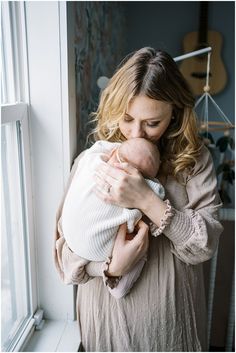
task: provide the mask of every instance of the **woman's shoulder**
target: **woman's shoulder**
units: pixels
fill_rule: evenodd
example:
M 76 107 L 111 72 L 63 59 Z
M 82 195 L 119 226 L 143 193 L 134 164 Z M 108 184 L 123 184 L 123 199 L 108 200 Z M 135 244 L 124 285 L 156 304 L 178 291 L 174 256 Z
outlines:
M 205 173 L 208 174 L 210 170 L 211 171 L 214 172 L 214 168 L 213 159 L 211 154 L 208 148 L 204 145 L 202 145 L 199 155 L 196 159 L 196 161 L 195 165 L 192 170 L 189 176 L 189 179 L 198 175 L 199 174 Z

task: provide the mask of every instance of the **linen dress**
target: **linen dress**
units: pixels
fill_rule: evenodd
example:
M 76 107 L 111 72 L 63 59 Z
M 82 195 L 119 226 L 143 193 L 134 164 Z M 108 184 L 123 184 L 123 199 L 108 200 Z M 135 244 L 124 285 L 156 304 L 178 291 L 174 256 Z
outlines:
M 184 172 L 182 183 L 177 182 L 171 175 L 161 181 L 165 188 L 166 196 L 171 205 L 171 212 L 167 212 L 166 216 L 161 225 L 162 234 L 156 238 L 150 237 L 147 261 L 140 276 L 128 295 L 121 299 L 117 300 L 111 295 L 104 284 L 104 264 L 100 263 L 88 262 L 74 254 L 67 245 L 63 236 L 60 225 L 60 216 L 63 200 L 57 214 L 57 224 L 55 238 L 54 258 L 57 271 L 65 284 L 78 284 L 77 301 L 77 311 L 83 346 L 86 351 L 129 351 L 150 352 L 179 351 L 207 351 L 206 339 L 207 335 L 206 309 L 203 272 L 202 263 L 213 256 L 218 244 L 219 237 L 223 229 L 218 219 L 218 211 L 222 204 L 217 191 L 217 184 L 212 159 L 207 147 L 203 147 L 202 152 L 191 176 Z M 77 161 L 75 161 L 67 189 L 73 176 Z

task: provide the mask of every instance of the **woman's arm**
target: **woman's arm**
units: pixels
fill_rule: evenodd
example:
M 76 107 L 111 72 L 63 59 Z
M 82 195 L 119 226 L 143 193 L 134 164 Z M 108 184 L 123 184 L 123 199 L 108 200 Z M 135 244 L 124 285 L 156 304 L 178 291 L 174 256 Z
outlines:
M 124 207 L 135 207 L 140 209 L 156 226 L 156 230 L 157 234 L 164 233 L 171 241 L 172 252 L 183 261 L 189 264 L 197 264 L 207 260 L 212 257 L 217 247 L 219 236 L 222 232 L 223 228 L 218 220 L 217 211 L 222 205 L 218 195 L 216 178 L 213 164 L 211 156 L 208 150 L 204 147 L 202 155 L 197 164 L 193 176 L 187 181 L 186 190 L 188 195 L 189 201 L 184 210 L 179 211 L 167 203 L 162 201 L 147 185 L 139 172 L 127 164 L 122 164 L 119 170 L 115 168 L 104 166 L 101 171 L 97 173 L 97 178 L 98 188 L 95 192 L 107 202 L 115 203 Z M 103 182 L 104 178 L 106 183 L 110 183 L 112 186 L 110 194 L 106 194 L 103 190 Z
M 135 265 L 131 271 L 121 277 L 118 284 L 115 288 L 112 288 L 108 287 L 108 289 L 112 296 L 116 298 L 116 299 L 120 299 L 126 296 L 130 291 L 140 276 L 144 266 L 146 262 L 146 256 L 145 256 L 139 260 Z
M 140 221 L 138 224 L 138 228 L 135 241 L 132 242 L 125 239 L 127 231 L 126 225 L 122 225 L 119 229 L 117 236 L 117 240 L 113 253 L 113 265 L 110 264 L 110 259 L 104 262 L 90 262 L 80 257 L 71 251 L 66 242 L 62 232 L 61 225 L 59 220 L 56 231 L 57 235 L 54 250 L 54 257 L 56 268 L 62 280 L 66 284 L 82 284 L 87 282 L 94 277 L 102 277 L 105 285 L 108 286 L 108 289 L 113 296 L 118 299 L 126 295 L 132 287 L 140 274 L 145 262 L 145 254 L 148 247 L 148 227 L 144 222 Z M 124 275 L 123 276 L 120 282 L 120 275 Z M 137 262 L 137 267 L 133 267 Z
M 222 205 L 217 188 L 217 180 L 215 175 L 215 171 L 211 155 L 207 148 L 204 148 L 200 159 L 196 166 L 193 176 L 187 180 L 186 189 L 189 200 L 183 211 L 179 211 L 173 208 L 174 215 L 171 221 L 165 228 L 164 233 L 171 241 L 172 251 L 176 256 L 186 263 L 194 265 L 205 261 L 211 258 L 214 254 L 218 244 L 219 237 L 223 230 L 223 228 L 218 218 L 218 212 Z

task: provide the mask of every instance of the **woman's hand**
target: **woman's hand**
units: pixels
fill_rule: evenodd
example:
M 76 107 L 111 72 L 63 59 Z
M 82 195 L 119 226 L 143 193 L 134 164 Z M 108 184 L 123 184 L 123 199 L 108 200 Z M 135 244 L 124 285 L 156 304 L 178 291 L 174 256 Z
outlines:
M 127 228 L 126 224 L 121 225 L 118 231 L 113 249 L 112 256 L 112 260 L 109 266 L 107 274 L 109 276 L 121 276 L 129 272 L 140 259 L 144 256 L 147 251 L 149 243 L 148 235 L 149 227 L 141 219 L 136 226 L 137 233 L 132 240 L 127 240 L 126 236 L 127 232 Z
M 127 163 L 116 163 L 112 166 L 106 163 L 101 164 L 94 177 L 95 178 L 96 186 L 94 190 L 98 197 L 104 201 L 110 203 L 115 204 L 121 207 L 132 208 L 137 208 L 141 210 L 145 210 L 145 203 L 148 203 L 152 197 L 153 193 L 152 189 L 150 188 L 141 174 L 138 170 Z

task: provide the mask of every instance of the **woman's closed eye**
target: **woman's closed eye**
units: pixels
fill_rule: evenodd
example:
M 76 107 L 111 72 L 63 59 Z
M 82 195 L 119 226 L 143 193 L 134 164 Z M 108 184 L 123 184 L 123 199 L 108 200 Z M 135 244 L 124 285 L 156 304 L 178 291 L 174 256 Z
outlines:
M 143 122 L 147 125 L 145 126 L 151 127 L 155 127 L 159 125 L 160 121 L 145 121 Z M 128 123 L 133 121 L 134 119 L 128 116 L 125 116 L 123 119 L 124 121 Z
M 159 125 L 160 121 L 156 121 L 154 122 L 146 122 L 146 125 L 149 127 L 155 127 Z
M 132 117 L 126 116 L 122 119 L 126 122 L 130 122 L 134 120 L 135 119 L 130 118 Z

